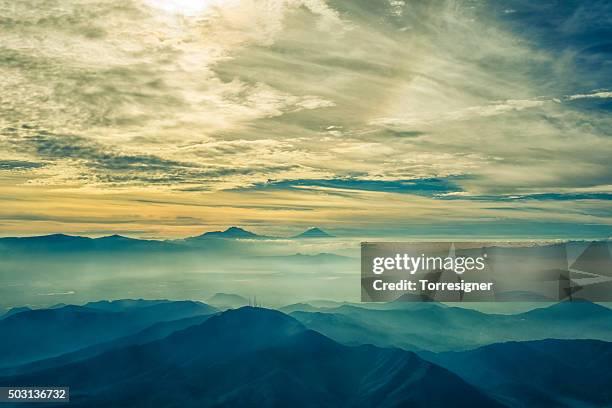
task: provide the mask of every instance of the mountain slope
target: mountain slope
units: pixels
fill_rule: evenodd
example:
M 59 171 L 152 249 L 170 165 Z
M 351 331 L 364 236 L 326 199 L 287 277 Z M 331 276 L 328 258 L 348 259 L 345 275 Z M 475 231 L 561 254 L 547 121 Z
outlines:
M 365 344 L 369 343 L 384 347 L 392 346 L 415 350 L 421 349 L 439 351 L 465 348 L 471 345 L 480 345 L 479 341 L 488 341 L 479 332 L 487 333 L 494 325 L 493 317 L 472 310 L 457 308 L 448 308 L 435 303 L 419 304 L 415 307 L 387 309 L 372 309 L 350 305 L 344 305 L 335 308 L 323 309 L 319 312 L 295 312 L 290 314 L 308 327 L 345 344 Z M 439 333 L 446 333 L 442 337 Z
M 376 309 L 369 305 L 360 306 L 348 305 L 311 311 L 297 311 L 290 314 L 308 327 L 332 338 L 337 341 L 348 344 L 371 343 L 380 346 L 395 346 L 415 350 L 421 349 L 438 352 L 464 350 L 494 343 L 512 340 L 521 341 L 551 338 L 569 339 L 580 338 L 590 338 L 608 341 L 612 341 L 612 332 L 609 325 L 612 320 L 612 310 L 590 302 L 563 302 L 546 307 L 515 315 L 486 314 L 474 310 L 455 307 L 448 307 L 435 303 L 418 303 L 396 302 Z
M 188 240 L 196 240 L 212 238 L 239 239 L 251 239 L 264 238 L 264 237 L 251 232 L 246 230 L 239 227 L 232 226 L 223 231 L 216 231 L 206 232 L 198 236 L 188 238 Z
M 150 306 L 144 306 L 140 302 L 138 307 L 126 308 L 120 311 L 112 311 L 83 306 L 67 306 L 51 309 L 24 311 L 0 320 L 0 350 L 11 350 L 11 353 L 0 353 L 0 367 L 19 365 L 33 361 L 60 355 L 99 343 L 135 333 L 155 323 L 200 315 L 215 313 L 216 309 L 202 303 L 189 301 L 154 303 Z M 42 342 L 40 335 L 45 335 Z
M 323 333 L 327 336 L 343 344 L 350 345 L 356 345 L 371 344 L 384 347 L 389 346 L 400 347 L 405 350 L 418 351 L 420 348 L 409 342 L 409 340 L 396 335 L 390 330 L 386 330 L 375 324 L 347 315 L 340 313 L 306 312 L 297 309 L 289 314 L 309 328 L 316 331 Z
M 329 238 L 333 237 L 333 236 L 324 231 L 319 228 L 315 227 L 313 227 L 291 238 L 297 239 L 308 238 Z
M 36 361 L 22 365 L 1 370 L 0 376 L 23 374 L 61 366 L 93 357 L 116 348 L 148 343 L 157 340 L 161 339 L 175 332 L 201 323 L 213 315 L 199 315 L 175 320 L 158 322 L 134 334 L 99 343 L 54 357 Z
M 51 234 L 53 235 L 22 237 L 12 237 L 0 238 L 0 251 L 15 252 L 29 252 L 75 253 L 92 251 L 101 252 L 149 251 L 182 251 L 186 248 L 167 241 L 147 240 L 143 240 L 116 235 L 94 238 L 61 234 Z
M 486 346 L 471 351 L 428 354 L 426 358 L 456 373 L 469 382 L 492 392 L 510 406 L 546 407 L 551 406 L 588 406 L 597 407 L 612 405 L 612 372 L 608 369 L 612 364 L 612 343 L 593 340 L 564 340 L 548 339 L 536 341 L 499 343 Z
M 380 407 L 403 406 L 500 406 L 496 402 L 448 371 L 424 360 L 413 353 L 397 349 L 384 349 L 371 346 L 346 347 L 306 328 L 294 319 L 280 312 L 265 309 L 245 307 L 212 317 L 203 323 L 175 333 L 161 340 L 143 345 L 117 349 L 85 361 L 23 376 L 0 378 L 0 384 L 24 385 L 45 383 L 53 379 L 53 383 L 60 383 L 72 387 L 71 406 L 85 407 L 114 406 L 198 407 L 229 406 L 309 407 L 322 406 L 376 406 Z
M 239 295 L 234 294 L 220 293 L 216 293 L 211 297 L 207 299 L 207 302 L 212 305 L 221 309 L 238 308 L 249 304 L 249 300 Z
M 25 307 L 14 307 L 6 311 L 6 313 L 2 315 L 0 315 L 0 319 L 3 319 L 16 314 L 23 312 L 32 310 L 31 308 L 27 307 L 23 306 Z

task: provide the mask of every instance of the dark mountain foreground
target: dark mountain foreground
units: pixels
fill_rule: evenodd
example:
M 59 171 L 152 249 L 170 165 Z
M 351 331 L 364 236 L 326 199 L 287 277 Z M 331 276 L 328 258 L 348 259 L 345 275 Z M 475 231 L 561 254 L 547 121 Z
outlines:
M 467 381 L 486 390 L 509 406 L 518 407 L 606 407 L 612 406 L 612 343 L 594 340 L 565 340 L 547 339 L 538 341 L 498 343 L 463 352 L 451 352 L 425 355 L 426 358 L 439 364 L 459 375 Z
M 407 351 L 369 346 L 350 347 L 342 345 L 316 332 L 307 329 L 296 320 L 280 312 L 261 308 L 244 307 L 214 316 L 202 323 L 176 332 L 163 339 L 144 344 L 117 348 L 86 360 L 24 375 L 0 378 L 0 385 L 22 386 L 48 384 L 71 387 L 71 407 L 206 407 L 237 406 L 278 407 L 387 407 L 410 406 L 496 407 L 500 404 L 454 374 Z

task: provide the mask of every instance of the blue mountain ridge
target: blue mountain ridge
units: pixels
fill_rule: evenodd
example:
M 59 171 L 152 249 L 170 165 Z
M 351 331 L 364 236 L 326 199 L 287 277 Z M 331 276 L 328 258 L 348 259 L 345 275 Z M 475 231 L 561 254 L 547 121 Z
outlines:
M 612 364 L 612 343 L 595 340 L 571 340 L 545 339 L 534 341 L 497 343 L 464 352 L 428 353 L 420 353 L 421 356 L 454 372 L 469 382 L 487 390 L 506 405 L 514 407 L 560 407 L 565 406 L 600 407 L 612 405 L 612 373 L 609 368 Z
M 294 239 L 315 238 L 330 238 L 334 236 L 332 235 L 331 235 L 317 227 L 313 227 L 293 237 Z
M 222 293 L 215 293 L 214 295 L 207 299 L 207 303 L 212 305 L 221 309 L 238 308 L 249 304 L 249 299 L 239 295 L 234 294 Z
M 0 237 L 0 250 L 9 251 L 21 251 L 36 252 L 45 251 L 76 252 L 99 251 L 183 251 L 192 249 L 193 245 L 206 242 L 214 246 L 216 244 L 210 241 L 228 240 L 228 241 L 244 239 L 258 240 L 271 239 L 284 239 L 279 237 L 259 235 L 239 227 L 232 226 L 222 231 L 209 231 L 197 236 L 173 240 L 152 240 L 133 238 L 117 235 L 107 236 L 96 238 L 68 235 L 60 233 L 40 236 L 18 237 Z M 292 238 L 319 238 L 332 236 L 318 228 L 312 228 Z
M 450 307 L 436 303 L 418 303 L 400 302 L 377 306 L 353 304 L 345 304 L 338 307 L 313 309 L 312 307 L 294 307 L 290 314 L 308 327 L 344 344 L 359 344 L 370 343 L 383 347 L 394 346 L 416 351 L 425 350 L 438 352 L 455 350 L 465 350 L 488 344 L 512 340 L 520 341 L 550 338 L 570 339 L 577 338 L 588 338 L 612 341 L 612 332 L 609 325 L 612 320 L 612 309 L 589 302 L 576 302 L 564 302 L 514 315 L 488 314 L 474 310 L 457 307 Z
M 18 313 L 0 320 L 0 350 L 11 350 L 11 353 L 0 353 L 0 367 L 14 366 L 59 355 L 99 343 L 135 333 L 155 323 L 183 318 L 216 313 L 217 309 L 199 302 L 187 301 L 162 302 L 160 301 L 132 301 L 132 308 L 120 302 L 105 302 L 106 306 L 112 308 L 115 303 L 119 309 L 107 310 L 96 308 L 97 303 L 92 303 L 93 307 L 71 305 L 50 309 L 37 309 Z
M 44 359 L 8 368 L 0 369 L 0 376 L 23 374 L 61 366 L 93 357 L 107 351 L 121 347 L 139 344 L 143 344 L 166 337 L 176 331 L 201 323 L 214 315 L 212 314 L 206 314 L 155 323 L 136 333 L 87 346 L 78 350 L 65 353 L 58 356 Z
M 611 309 L 587 302 L 564 302 L 512 316 L 493 315 L 431 303 L 343 304 L 312 302 L 327 306 L 318 308 L 308 304 L 290 305 L 289 309 L 302 320 L 304 324 L 277 311 L 247 307 L 220 314 L 202 315 L 155 323 L 136 333 L 87 346 L 55 357 L 0 370 L 1 384 L 58 378 L 71 384 L 79 390 L 77 406 L 136 406 L 149 404 L 175 406 L 259 405 L 278 406 L 293 404 L 300 406 L 373 406 L 375 401 L 390 405 L 432 406 L 424 395 L 403 395 L 413 386 L 401 385 L 409 379 L 430 392 L 439 392 L 431 382 L 436 376 L 419 377 L 423 371 L 422 361 L 412 359 L 413 353 L 399 349 L 373 346 L 367 343 L 392 343 L 398 341 L 394 337 L 403 327 L 412 326 L 411 340 L 418 342 L 428 340 L 428 329 L 421 329 L 415 322 L 429 319 L 439 333 L 456 336 L 456 327 L 448 324 L 450 319 L 465 319 L 475 333 L 490 329 L 478 319 L 512 318 L 506 322 L 493 320 L 494 324 L 511 324 L 506 332 L 513 332 L 516 321 L 531 320 L 530 324 L 541 325 L 544 331 L 560 323 L 584 325 L 581 329 L 588 335 L 591 325 L 601 324 L 609 328 Z M 416 350 L 419 357 L 441 366 L 458 375 L 483 396 L 483 392 L 504 406 L 607 406 L 609 402 L 611 343 L 595 340 L 545 339 L 496 343 L 470 350 L 435 353 L 408 343 L 404 347 Z M 158 307 L 171 310 L 170 303 L 183 303 L 170 301 L 121 300 L 92 302 L 82 306 L 62 306 L 51 310 L 63 312 L 83 309 L 112 315 Z M 157 395 L 155 400 L 139 401 L 134 399 L 138 392 L 150 393 L 155 377 L 164 374 L 172 387 L 190 395 L 186 400 L 176 395 Z M 324 323 L 330 336 L 342 341 L 344 345 L 307 328 L 311 325 L 298 309 L 316 310 L 307 314 Z M 393 387 L 398 384 L 402 391 L 388 400 L 372 391 Z M 357 383 L 358 398 L 349 394 L 349 386 L 335 377 L 346 377 Z M 353 370 L 372 371 L 367 377 L 354 377 Z M 304 395 L 309 389 L 311 397 L 305 401 L 295 401 L 295 395 Z M 114 379 L 104 387 L 94 386 L 105 377 Z M 445 406 L 455 406 L 456 401 L 436 401 Z M 79 379 L 95 373 L 93 381 Z M 408 313 L 420 315 L 410 322 Z M 446 393 L 446 380 L 438 381 Z M 496 406 L 489 399 L 483 406 Z M 458 390 L 459 399 L 468 398 Z M 117 394 L 115 399 L 107 399 L 109 394 Z
M 181 251 L 186 248 L 169 241 L 148 240 L 131 238 L 115 235 L 97 238 L 92 238 L 80 236 L 74 236 L 62 234 L 53 234 L 51 235 L 24 237 L 10 237 L 0 238 L 0 250 L 6 251 L 37 252 L 44 252 L 44 251 L 61 254 L 67 252 L 72 252 L 77 253 L 81 252 L 98 251 L 114 252 L 119 251 L 146 251 L 150 252 L 165 251 Z
M 261 239 L 269 237 L 261 236 L 246 230 L 239 227 L 232 226 L 223 231 L 216 231 L 206 232 L 198 236 L 188 238 L 188 240 L 198 240 L 212 238 L 241 239 Z
M 280 312 L 261 308 L 244 307 L 213 316 L 202 323 L 174 333 L 163 339 L 146 344 L 118 348 L 86 360 L 26 375 L 0 378 L 0 385 L 10 384 L 24 386 L 51 382 L 71 386 L 71 407 L 143 406 L 170 407 L 246 406 L 295 407 L 328 406 L 451 406 L 461 407 L 486 406 L 493 407 L 502 405 L 448 371 L 422 359 L 412 352 L 369 346 L 347 347 L 306 328 L 296 320 Z

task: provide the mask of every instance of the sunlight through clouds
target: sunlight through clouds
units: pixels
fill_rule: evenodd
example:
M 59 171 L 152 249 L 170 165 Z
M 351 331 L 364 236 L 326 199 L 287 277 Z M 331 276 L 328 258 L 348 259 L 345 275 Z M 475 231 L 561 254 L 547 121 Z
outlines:
M 392 202 L 397 223 L 408 223 L 423 215 L 417 202 L 444 209 L 438 221 L 451 222 L 461 216 L 474 220 L 531 219 L 583 222 L 586 216 L 595 224 L 609 225 L 609 218 L 601 215 L 612 180 L 608 161 L 612 152 L 610 108 L 611 75 L 605 64 L 610 53 L 593 27 L 610 16 L 600 1 L 556 7 L 544 3 L 537 9 L 518 1 L 501 8 L 494 2 L 455 1 L 225 0 L 37 1 L 35 6 L 1 0 L 0 57 L 0 190 L 26 189 L 46 197 L 59 190 L 77 192 L 87 199 L 101 195 L 175 194 L 208 203 L 215 200 L 237 200 L 227 191 L 241 191 L 241 201 L 257 200 L 270 187 L 269 203 L 285 208 L 290 203 L 310 206 L 314 218 L 337 224 L 348 223 L 347 215 L 385 225 L 376 205 Z M 435 178 L 455 181 L 459 190 L 450 192 L 453 201 L 440 196 L 418 197 L 381 190 L 360 191 L 356 186 L 376 186 Z M 490 218 L 480 203 L 485 197 L 490 202 L 537 194 L 570 197 L 557 205 L 582 210 L 547 214 L 511 203 L 498 206 Z M 329 180 L 332 185 L 352 181 L 351 191 L 332 187 L 302 189 L 299 199 L 289 187 L 304 180 Z M 301 213 L 280 217 L 257 213 L 248 218 L 281 226 L 299 221 Z M 347 200 L 333 210 L 322 211 L 318 204 L 322 197 L 332 199 L 336 194 Z M 557 21 L 560 28 L 540 29 L 533 19 Z M 243 219 L 240 210 L 224 212 L 227 221 Z M 371 207 L 370 215 L 348 210 Z M 600 195 L 580 198 L 583 190 Z M 111 218 L 110 206 L 99 208 Z

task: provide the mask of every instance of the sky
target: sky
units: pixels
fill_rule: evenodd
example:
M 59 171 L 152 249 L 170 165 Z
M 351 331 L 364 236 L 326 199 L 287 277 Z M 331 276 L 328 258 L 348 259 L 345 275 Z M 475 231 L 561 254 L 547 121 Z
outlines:
M 118 233 L 135 237 L 176 238 L 237 225 L 262 234 L 292 234 L 315 225 L 342 236 L 436 235 L 551 237 L 612 237 L 612 115 L 612 5 L 605 1 L 511 1 L 235 0 L 34 0 L 26 2 L 0 0 L 0 236 L 64 233 L 96 236 Z

